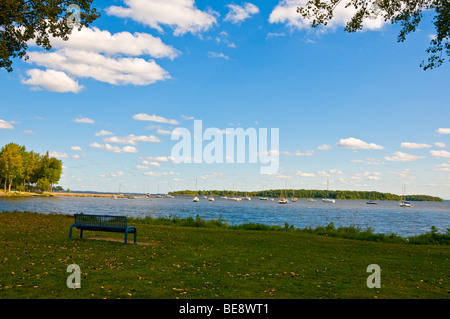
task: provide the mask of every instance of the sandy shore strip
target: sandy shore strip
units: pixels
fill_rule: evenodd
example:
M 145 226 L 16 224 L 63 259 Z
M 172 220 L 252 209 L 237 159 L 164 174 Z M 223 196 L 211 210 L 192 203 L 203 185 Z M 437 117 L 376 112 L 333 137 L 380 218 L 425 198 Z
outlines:
M 119 198 L 126 198 L 126 196 L 122 194 L 113 194 L 91 193 L 76 193 L 58 192 L 54 192 L 50 193 L 46 192 L 42 193 L 24 192 L 13 191 L 11 192 L 4 192 L 4 190 L 0 190 L 0 197 L 21 197 L 38 196 L 43 197 L 47 196 L 60 197 L 103 197 L 110 198 L 114 197 Z

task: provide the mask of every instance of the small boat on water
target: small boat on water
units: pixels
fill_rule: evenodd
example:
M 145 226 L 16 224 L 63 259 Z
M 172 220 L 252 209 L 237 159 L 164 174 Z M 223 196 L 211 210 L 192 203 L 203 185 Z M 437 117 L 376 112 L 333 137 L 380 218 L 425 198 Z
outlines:
M 193 200 L 193 202 L 198 202 L 199 200 L 199 198 L 198 197 L 194 197 Z
M 399 203 L 400 207 L 413 207 L 413 206 L 410 202 L 404 201 L 403 201 Z
M 290 200 L 293 202 L 297 202 L 298 200 L 298 198 L 294 198 Z
M 324 202 L 327 203 L 335 203 L 335 199 L 333 199 L 329 198 L 329 180 L 327 180 L 327 198 L 321 200 Z
M 378 203 L 372 200 L 368 200 L 370 201 L 366 202 L 366 204 L 370 204 L 373 205 Z
M 308 198 L 307 201 L 310 202 L 316 202 L 316 200 L 312 198 Z
M 234 201 L 241 201 L 241 198 L 237 197 L 230 197 L 229 200 Z
M 249 196 L 245 196 L 241 198 L 244 200 L 249 200 L 250 202 L 251 198 Z
M 278 203 L 281 204 L 287 204 L 288 202 L 289 201 L 285 198 L 283 198 L 279 200 Z
M 268 198 L 266 197 L 261 197 L 260 200 L 266 200 L 267 202 Z
M 209 201 L 213 201 L 216 200 L 212 197 L 209 197 L 208 200 Z

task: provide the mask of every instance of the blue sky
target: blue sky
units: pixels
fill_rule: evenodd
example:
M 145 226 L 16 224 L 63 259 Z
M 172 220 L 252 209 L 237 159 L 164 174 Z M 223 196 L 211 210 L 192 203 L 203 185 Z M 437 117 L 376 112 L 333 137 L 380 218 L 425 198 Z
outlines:
M 93 1 L 102 16 L 87 29 L 65 43 L 56 41 L 53 49 L 48 52 L 31 45 L 29 61 L 14 60 L 12 73 L 0 70 L 0 145 L 15 142 L 38 152 L 49 152 L 63 161 L 64 172 L 59 185 L 75 190 L 138 192 L 163 192 L 182 189 L 194 189 L 197 179 L 199 188 L 254 190 L 274 188 L 325 188 L 329 179 L 330 189 L 373 190 L 401 194 L 404 184 L 408 193 L 427 194 L 450 198 L 450 111 L 449 68 L 447 64 L 435 70 L 423 71 L 419 66 L 424 59 L 433 31 L 430 15 L 426 14 L 420 28 L 403 43 L 397 43 L 399 27 L 374 20 L 366 22 L 366 31 L 349 34 L 342 30 L 348 13 L 340 9 L 333 23 L 325 29 L 311 30 L 294 11 L 303 0 L 246 2 L 170 0 L 152 1 L 135 0 L 131 1 Z M 202 120 L 203 128 L 279 128 L 279 170 L 272 175 L 260 174 L 260 163 L 232 164 L 176 164 L 171 159 L 171 151 L 176 142 L 169 133 L 178 127 L 193 129 L 194 119 Z

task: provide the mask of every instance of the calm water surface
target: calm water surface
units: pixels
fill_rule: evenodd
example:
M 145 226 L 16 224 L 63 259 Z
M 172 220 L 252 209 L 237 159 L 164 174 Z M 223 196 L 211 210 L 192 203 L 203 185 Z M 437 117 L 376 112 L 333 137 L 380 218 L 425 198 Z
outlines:
M 336 227 L 353 225 L 365 229 L 369 227 L 375 232 L 388 234 L 393 233 L 404 237 L 426 233 L 430 231 L 431 226 L 435 226 L 440 232 L 445 232 L 450 226 L 450 202 L 413 202 L 414 208 L 401 208 L 396 201 L 379 201 L 377 205 L 369 205 L 363 200 L 337 200 L 335 204 L 324 203 L 320 200 L 310 203 L 303 199 L 282 206 L 276 201 L 263 201 L 253 197 L 251 201 L 244 200 L 237 202 L 226 200 L 216 196 L 214 203 L 200 197 L 200 202 L 194 203 L 191 196 L 177 196 L 173 198 L 153 198 L 117 199 L 93 197 L 40 197 L 18 198 L 0 198 L 0 211 L 27 211 L 45 213 L 51 213 L 72 214 L 76 213 L 122 215 L 134 217 L 172 217 L 176 216 L 182 218 L 198 215 L 205 220 L 222 218 L 232 225 L 249 222 L 283 226 L 286 222 L 298 228 L 325 226 L 332 222 Z

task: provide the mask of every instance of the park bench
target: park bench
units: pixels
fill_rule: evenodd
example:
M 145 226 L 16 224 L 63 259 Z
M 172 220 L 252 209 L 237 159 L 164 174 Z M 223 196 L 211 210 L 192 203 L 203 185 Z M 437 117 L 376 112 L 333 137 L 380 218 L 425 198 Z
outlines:
M 82 238 L 84 230 L 95 231 L 116 232 L 125 233 L 125 244 L 127 244 L 127 237 L 128 233 L 134 233 L 134 244 L 136 244 L 136 240 L 137 234 L 136 227 L 132 226 L 127 226 L 127 218 L 124 216 L 100 215 L 96 215 L 74 214 L 75 223 L 70 226 L 69 240 L 72 238 L 72 228 L 75 227 L 80 230 L 80 238 Z

